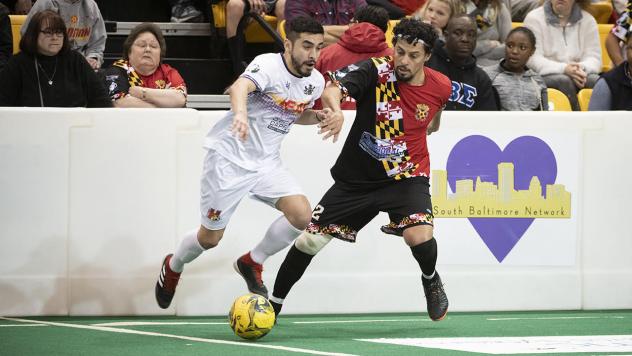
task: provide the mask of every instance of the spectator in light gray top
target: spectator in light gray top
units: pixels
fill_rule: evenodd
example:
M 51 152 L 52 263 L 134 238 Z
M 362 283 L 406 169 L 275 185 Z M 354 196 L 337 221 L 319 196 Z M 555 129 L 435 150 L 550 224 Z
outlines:
M 526 63 L 535 51 L 536 40 L 532 31 L 525 27 L 517 27 L 510 32 L 505 43 L 505 57 L 499 64 L 483 68 L 492 81 L 492 85 L 498 96 L 500 109 L 510 111 L 548 110 L 548 101 L 547 88 L 541 76 L 526 67 Z

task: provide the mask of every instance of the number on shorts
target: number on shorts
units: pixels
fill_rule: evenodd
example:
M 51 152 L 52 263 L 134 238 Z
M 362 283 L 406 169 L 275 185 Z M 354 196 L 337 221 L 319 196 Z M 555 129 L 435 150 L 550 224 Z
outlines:
M 319 204 L 314 209 L 312 215 L 312 219 L 316 221 L 318 221 L 320 217 L 320 214 L 324 211 L 324 207 Z

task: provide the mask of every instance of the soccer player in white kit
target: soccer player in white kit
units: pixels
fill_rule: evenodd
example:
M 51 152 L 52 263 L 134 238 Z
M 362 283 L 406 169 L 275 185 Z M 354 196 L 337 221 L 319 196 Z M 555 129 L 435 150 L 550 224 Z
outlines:
M 329 109 L 319 111 L 310 109 L 323 92 L 324 78 L 314 67 L 324 43 L 323 26 L 311 17 L 298 17 L 285 24 L 287 36 L 284 53 L 264 54 L 256 57 L 230 89 L 231 110 L 208 132 L 204 145 L 208 152 L 205 158 L 201 187 L 201 225 L 198 230 L 186 234 L 175 252 L 165 257 L 155 289 L 156 300 L 161 308 L 167 308 L 170 304 L 185 264 L 191 262 L 206 250 L 217 246 L 232 215 L 240 201 L 247 194 L 280 210 L 283 214 L 272 223 L 256 247 L 239 258 L 234 264 L 235 269 L 245 280 L 250 291 L 268 297 L 268 292 L 261 278 L 262 265 L 266 259 L 291 244 L 311 220 L 311 209 L 308 201 L 295 179 L 284 167 L 280 158 L 280 145 L 293 124 L 318 124 L 324 140 L 331 137 L 336 141 L 338 134 L 330 131 L 337 124 Z

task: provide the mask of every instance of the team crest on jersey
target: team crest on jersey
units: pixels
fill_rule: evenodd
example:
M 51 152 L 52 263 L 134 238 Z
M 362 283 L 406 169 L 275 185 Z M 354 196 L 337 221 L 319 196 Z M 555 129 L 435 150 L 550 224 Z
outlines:
M 167 86 L 165 81 L 163 80 L 156 80 L 155 83 L 157 89 L 165 89 Z
M 316 87 L 311 84 L 305 86 L 304 90 L 304 94 L 307 95 L 312 95 L 313 92 L 315 88 Z
M 220 220 L 220 216 L 221 212 L 220 210 L 216 210 L 212 208 L 208 210 L 207 214 L 207 218 L 211 220 L 212 221 L 216 221 Z
M 260 69 L 259 65 L 257 64 L 253 64 L 252 66 L 248 68 L 248 71 L 252 73 L 255 73 L 259 71 Z
M 428 105 L 424 104 L 417 104 L 416 108 L 416 112 L 415 116 L 416 120 L 422 122 L 428 118 L 429 113 L 429 109 Z

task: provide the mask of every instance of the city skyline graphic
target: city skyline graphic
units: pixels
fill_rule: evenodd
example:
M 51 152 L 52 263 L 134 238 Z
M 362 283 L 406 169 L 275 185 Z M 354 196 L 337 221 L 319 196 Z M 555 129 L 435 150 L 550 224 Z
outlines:
M 528 190 L 516 190 L 514 182 L 514 164 L 510 162 L 499 162 L 498 167 L 498 185 L 491 182 L 484 182 L 480 175 L 475 180 L 469 179 L 456 180 L 455 192 L 450 194 L 448 190 L 448 175 L 446 170 L 433 170 L 431 185 L 432 191 L 433 213 L 436 218 L 561 218 L 567 219 L 571 217 L 571 195 L 562 184 L 548 184 L 543 188 L 541 183 L 537 176 L 532 176 Z

